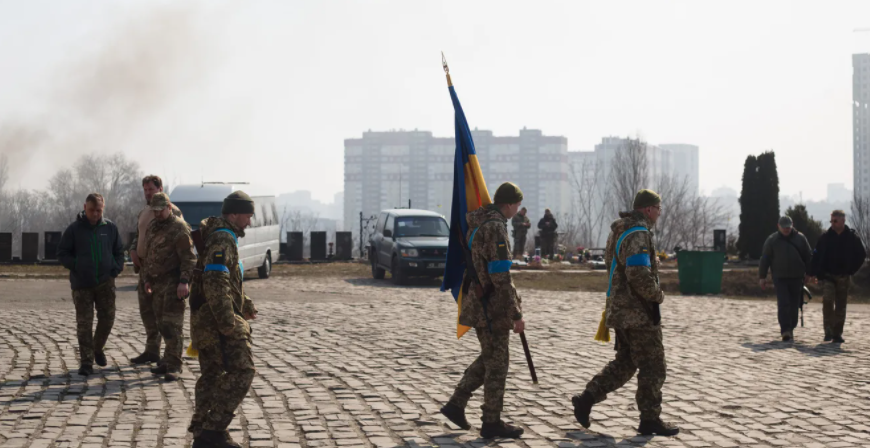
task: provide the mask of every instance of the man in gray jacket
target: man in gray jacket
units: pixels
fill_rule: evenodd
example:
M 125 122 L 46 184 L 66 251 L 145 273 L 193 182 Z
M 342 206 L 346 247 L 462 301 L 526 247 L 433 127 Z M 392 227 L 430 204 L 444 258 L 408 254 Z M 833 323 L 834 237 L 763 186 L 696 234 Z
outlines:
M 793 341 L 793 330 L 797 326 L 800 306 L 802 302 L 803 286 L 806 280 L 812 254 L 808 241 L 804 235 L 792 227 L 792 219 L 784 215 L 778 222 L 778 231 L 769 236 L 764 243 L 759 269 L 760 285 L 763 290 L 766 286 L 766 279 L 769 268 L 772 275 L 778 303 L 778 319 L 781 330 L 782 341 Z

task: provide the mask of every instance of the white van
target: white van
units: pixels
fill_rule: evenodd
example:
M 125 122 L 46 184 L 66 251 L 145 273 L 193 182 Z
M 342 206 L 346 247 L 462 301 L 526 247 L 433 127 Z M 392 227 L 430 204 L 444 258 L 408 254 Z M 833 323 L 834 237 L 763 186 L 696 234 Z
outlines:
M 185 220 L 195 231 L 203 219 L 213 216 L 221 216 L 222 201 L 232 192 L 242 190 L 254 200 L 256 212 L 249 228 L 245 229 L 245 236 L 239 239 L 239 255 L 245 270 L 257 269 L 260 278 L 268 278 L 271 272 L 272 261 L 278 257 L 280 245 L 280 225 L 275 203 L 276 196 L 267 190 L 244 183 L 231 183 L 205 182 L 201 184 L 179 185 L 172 189 L 170 199 L 182 212 Z

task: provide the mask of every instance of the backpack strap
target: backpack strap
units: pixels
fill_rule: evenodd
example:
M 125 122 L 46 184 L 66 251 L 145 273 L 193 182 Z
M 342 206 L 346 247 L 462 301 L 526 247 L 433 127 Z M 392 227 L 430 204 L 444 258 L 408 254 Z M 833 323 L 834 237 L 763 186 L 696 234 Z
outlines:
M 611 293 L 612 285 L 612 280 L 615 269 L 618 262 L 618 257 L 619 251 L 621 244 L 626 237 L 631 234 L 637 232 L 643 231 L 648 232 L 649 230 L 645 227 L 641 226 L 637 226 L 627 230 L 621 234 L 617 241 L 616 246 L 614 259 L 612 260 L 610 269 L 608 286 L 607 297 L 609 298 Z

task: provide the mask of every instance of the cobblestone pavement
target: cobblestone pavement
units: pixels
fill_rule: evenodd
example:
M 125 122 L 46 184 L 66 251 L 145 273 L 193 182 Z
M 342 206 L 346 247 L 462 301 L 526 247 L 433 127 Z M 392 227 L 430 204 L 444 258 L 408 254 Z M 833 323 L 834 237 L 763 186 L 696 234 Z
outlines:
M 258 372 L 251 391 L 231 427 L 235 438 L 256 447 L 300 447 L 481 446 L 487 443 L 513 447 L 562 446 L 819 447 L 870 446 L 870 344 L 867 340 L 869 308 L 852 305 L 844 337 L 846 345 L 821 344 L 821 308 L 815 303 L 806 312 L 807 327 L 796 331 L 797 343 L 779 343 L 774 303 L 699 297 L 669 297 L 662 309 L 669 375 L 664 390 L 664 418 L 679 424 L 683 431 L 677 438 L 636 437 L 635 380 L 594 408 L 592 430 L 584 430 L 574 421 L 569 399 L 613 356 L 613 346 L 591 341 L 604 303 L 600 294 L 523 291 L 528 335 L 540 381 L 538 387 L 531 383 L 518 337 L 513 337 L 505 416 L 527 430 L 521 441 L 484 441 L 475 433 L 450 428 L 437 412 L 479 347 L 473 335 L 457 341 L 454 334 L 455 307 L 450 296 L 431 287 L 394 288 L 387 283 L 366 279 L 276 279 L 248 282 L 248 293 L 259 301 L 260 317 L 253 325 L 254 349 Z M 107 350 L 110 365 L 89 378 L 78 376 L 73 304 L 55 298 L 48 306 L 0 306 L 4 316 L 0 337 L 0 447 L 152 447 L 189 446 L 192 437 L 185 431 L 192 409 L 197 362 L 188 358 L 181 381 L 167 384 L 149 374 L 147 366 L 130 366 L 129 359 L 141 351 L 143 333 L 130 284 L 120 286 L 118 317 Z M 0 280 L 0 301 L 3 288 L 37 296 L 50 285 L 43 280 L 14 284 Z M 469 404 L 469 421 L 479 425 L 479 395 Z

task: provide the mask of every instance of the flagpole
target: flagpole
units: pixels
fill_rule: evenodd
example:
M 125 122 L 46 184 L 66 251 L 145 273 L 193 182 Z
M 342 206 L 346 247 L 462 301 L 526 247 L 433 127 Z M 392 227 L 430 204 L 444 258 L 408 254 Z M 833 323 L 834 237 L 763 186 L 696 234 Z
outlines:
M 449 72 L 449 68 L 445 57 L 443 51 L 441 52 L 442 56 L 442 65 L 445 72 L 448 85 L 448 87 L 452 87 L 453 86 L 451 78 Z

